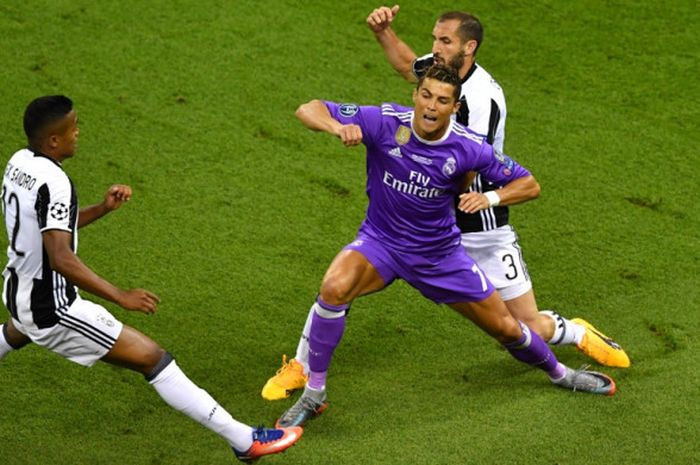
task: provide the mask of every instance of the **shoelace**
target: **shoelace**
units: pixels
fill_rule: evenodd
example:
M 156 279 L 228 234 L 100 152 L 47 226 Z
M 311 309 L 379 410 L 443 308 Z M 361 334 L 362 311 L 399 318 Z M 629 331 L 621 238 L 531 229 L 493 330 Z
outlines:
M 289 418 L 290 417 L 295 418 L 304 412 L 307 411 L 315 412 L 321 404 L 316 403 L 312 398 L 302 396 L 296 404 L 292 406 L 285 417 Z
M 573 388 L 574 393 L 577 389 L 577 383 L 579 383 L 579 379 L 584 378 L 580 383 L 594 388 L 598 388 L 602 386 L 600 386 L 598 378 L 587 373 L 587 369 L 591 366 L 586 364 L 587 365 L 583 365 L 576 370 L 575 369 L 571 381 Z M 591 377 L 595 381 L 591 383 Z
M 258 426 L 258 428 L 253 431 L 252 437 L 254 442 L 257 441 L 261 443 L 266 443 L 280 439 L 283 435 L 285 431 L 278 429 L 267 429 L 262 426 Z
M 588 328 L 590 331 L 596 335 L 608 345 L 612 347 L 613 349 L 622 350 L 620 345 L 615 342 L 615 341 L 592 328 Z
M 291 360 L 289 362 L 287 359 L 286 353 L 284 356 L 283 354 L 283 362 L 282 367 L 279 368 L 276 373 L 277 374 L 285 373 L 286 372 L 290 369 L 292 369 L 292 365 Z

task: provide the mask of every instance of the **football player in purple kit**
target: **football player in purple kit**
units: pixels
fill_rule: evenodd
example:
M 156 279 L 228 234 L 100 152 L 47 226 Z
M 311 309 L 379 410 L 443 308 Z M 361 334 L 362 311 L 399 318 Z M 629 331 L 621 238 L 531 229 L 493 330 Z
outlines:
M 539 310 L 530 277 L 516 230 L 510 222 L 508 205 L 494 205 L 472 214 L 456 211 L 456 222 L 461 231 L 462 245 L 497 289 L 511 314 L 529 327 L 551 345 L 572 345 L 602 365 L 617 367 L 629 367 L 630 360 L 623 348 L 583 318 L 570 319 L 554 310 Z M 406 79 L 414 83 L 435 62 L 453 66 L 461 79 L 460 105 L 455 120 L 481 136 L 498 151 L 504 152 L 505 126 L 507 113 L 505 96 L 499 85 L 487 71 L 476 62 L 476 55 L 482 44 L 484 31 L 480 21 L 469 13 L 458 11 L 444 12 L 437 20 L 432 32 L 433 44 L 431 53 L 420 57 L 404 42 L 400 39 L 391 26 L 399 11 L 399 5 L 391 7 L 383 6 L 374 9 L 367 18 L 367 24 L 382 48 L 389 63 Z M 268 400 L 286 399 L 293 391 L 304 387 L 308 377 L 308 335 L 313 314 L 310 310 L 301 334 L 294 358 L 288 361 L 284 354 L 282 366 L 275 375 L 268 379 L 261 392 L 262 397 Z M 499 188 L 476 175 L 468 190 L 485 193 Z
M 364 143 L 367 153 L 367 193 L 369 200 L 366 216 L 355 239 L 336 256 L 324 276 L 313 310 L 309 341 L 309 378 L 302 395 L 278 420 L 277 426 L 300 426 L 327 408 L 326 377 L 332 356 L 343 335 L 346 313 L 355 298 L 382 290 L 396 279 L 403 279 L 432 301 L 445 304 L 469 319 L 504 346 L 516 359 L 545 371 L 553 383 L 569 389 L 607 395 L 613 395 L 617 387 L 611 377 L 597 372 L 571 369 L 558 362 L 548 345 L 533 331 L 512 317 L 493 285 L 460 245 L 460 232 L 455 223 L 453 198 L 465 190 L 469 171 L 474 171 L 503 187 L 487 193 L 471 192 L 460 194 L 458 209 L 472 213 L 496 204 L 511 205 L 531 200 L 539 195 L 539 184 L 527 170 L 455 121 L 452 116 L 459 108 L 460 77 L 450 68 L 438 64 L 431 67 L 420 79 L 413 93 L 414 109 L 386 103 L 380 107 L 343 104 L 313 100 L 300 106 L 296 115 L 307 128 L 335 135 L 348 147 Z

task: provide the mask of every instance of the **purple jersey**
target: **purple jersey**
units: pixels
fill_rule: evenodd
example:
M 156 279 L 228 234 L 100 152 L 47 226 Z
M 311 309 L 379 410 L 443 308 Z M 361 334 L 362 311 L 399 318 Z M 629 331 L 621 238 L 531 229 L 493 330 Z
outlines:
M 455 223 L 454 197 L 462 192 L 465 176 L 470 171 L 477 171 L 486 179 L 499 185 L 504 185 L 517 178 L 529 175 L 528 171 L 506 156 L 496 151 L 479 137 L 458 123 L 451 121 L 448 129 L 441 139 L 433 141 L 421 139 L 412 129 L 413 109 L 385 102 L 381 107 L 325 102 L 333 118 L 343 124 L 355 124 L 361 127 L 367 154 L 366 166 L 367 172 L 366 190 L 369 200 L 367 214 L 360 231 L 399 251 L 433 255 L 447 253 L 460 244 L 460 232 Z

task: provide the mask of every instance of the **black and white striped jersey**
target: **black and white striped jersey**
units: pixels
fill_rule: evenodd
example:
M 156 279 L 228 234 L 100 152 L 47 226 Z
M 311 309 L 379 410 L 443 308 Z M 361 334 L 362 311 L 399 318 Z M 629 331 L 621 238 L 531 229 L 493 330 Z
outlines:
M 462 81 L 460 101 L 461 105 L 456 117 L 457 121 L 466 126 L 471 130 L 481 136 L 499 152 L 503 152 L 506 116 L 507 115 L 505 97 L 501 88 L 488 72 L 475 62 Z M 490 230 L 508 224 L 508 207 L 499 206 L 480 211 L 474 214 L 466 214 L 458 210 L 456 216 L 458 226 L 463 233 Z M 418 77 L 424 74 L 433 63 L 433 54 L 428 54 L 416 59 L 413 64 L 413 72 Z M 477 175 L 469 189 L 470 191 L 485 192 L 499 188 Z
M 3 272 L 4 280 L 3 301 L 13 317 L 28 327 L 47 328 L 56 324 L 59 318 L 56 311 L 65 311 L 77 297 L 77 288 L 56 271 L 52 270 L 42 240 L 42 232 L 49 230 L 62 230 L 70 233 L 72 237 L 71 246 L 73 251 L 77 251 L 77 230 L 78 208 L 77 196 L 72 182 L 59 163 L 44 155 L 28 149 L 21 149 L 11 157 L 4 172 L 2 188 L 2 204 L 8 238 L 8 262 Z

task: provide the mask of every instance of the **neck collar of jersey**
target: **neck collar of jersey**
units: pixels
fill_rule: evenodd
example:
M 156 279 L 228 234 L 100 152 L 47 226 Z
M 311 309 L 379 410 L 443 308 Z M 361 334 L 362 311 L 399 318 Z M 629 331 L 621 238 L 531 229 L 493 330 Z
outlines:
M 49 160 L 58 166 L 62 168 L 62 164 L 58 161 L 51 157 L 47 155 L 28 146 L 27 145 L 27 150 L 28 150 L 33 153 L 35 157 L 40 157 L 45 158 Z
M 434 140 L 428 140 L 423 138 L 419 136 L 414 128 L 415 111 L 413 111 L 411 119 L 411 129 L 414 136 L 422 143 L 429 145 L 438 145 L 448 138 L 452 130 L 454 122 L 454 118 L 450 118 L 447 128 L 443 136 L 438 139 Z
M 471 76 L 476 70 L 477 69 L 477 65 L 474 61 L 472 65 L 461 82 L 462 82 L 463 85 Z

